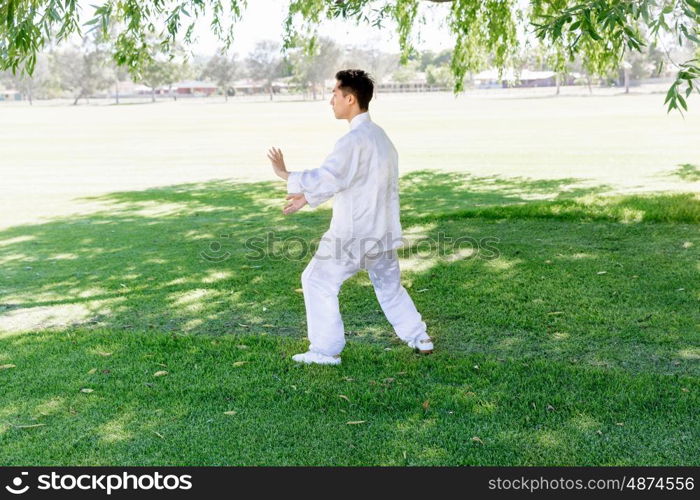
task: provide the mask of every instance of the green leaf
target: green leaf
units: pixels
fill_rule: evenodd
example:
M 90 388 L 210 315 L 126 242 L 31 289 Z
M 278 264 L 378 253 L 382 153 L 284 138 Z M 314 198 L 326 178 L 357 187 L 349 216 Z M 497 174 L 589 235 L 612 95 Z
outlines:
M 699 16 L 700 14 L 700 1 L 694 0 L 685 0 L 687 4 L 691 6 L 695 11 Z
M 674 83 L 669 89 L 666 95 L 665 99 L 664 104 L 672 100 L 676 94 L 677 93 L 676 88 L 676 84 Z
M 694 42 L 698 44 L 700 44 L 700 37 L 699 39 L 696 35 L 689 32 L 685 33 L 687 38 Z

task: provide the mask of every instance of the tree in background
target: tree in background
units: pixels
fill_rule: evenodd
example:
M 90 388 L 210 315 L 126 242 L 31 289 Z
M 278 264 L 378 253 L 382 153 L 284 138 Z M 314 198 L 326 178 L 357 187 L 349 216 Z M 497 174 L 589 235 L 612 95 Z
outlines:
M 28 100 L 31 106 L 34 98 L 44 99 L 56 96 L 60 91 L 60 86 L 57 77 L 51 70 L 51 54 L 38 54 L 34 72 L 30 75 L 24 72 L 19 72 L 14 74 L 10 71 L 5 71 L 0 74 L 0 81 L 6 86 L 18 90 L 22 96 Z
M 87 35 L 96 37 L 100 42 L 104 48 L 110 55 L 114 53 L 116 49 L 116 42 L 119 32 L 119 25 L 113 22 L 109 27 L 107 32 L 100 30 L 95 26 L 88 31 Z M 118 64 L 113 57 L 110 57 L 109 64 L 110 72 L 113 78 L 112 83 L 114 87 L 115 104 L 119 105 L 120 99 L 120 82 L 127 80 L 130 76 L 127 68 Z
M 397 68 L 392 75 L 393 80 L 398 83 L 408 83 L 416 78 L 420 63 L 417 59 L 411 59 L 404 65 Z
M 285 64 L 280 54 L 280 45 L 276 42 L 268 40 L 264 40 L 257 43 L 246 60 L 246 64 L 248 73 L 251 78 L 264 81 L 265 85 L 269 92 L 270 100 L 273 100 L 273 88 L 272 83 L 274 79 L 284 75 L 285 68 Z
M 335 73 L 342 68 L 337 67 L 339 59 L 342 53 L 341 49 L 332 39 L 328 38 L 322 37 L 306 48 L 300 48 L 290 56 L 290 62 L 292 67 L 293 79 L 303 90 L 311 89 L 312 97 L 316 101 L 318 88 L 320 88 L 322 93 L 325 80 L 333 77 Z
M 449 65 L 445 64 L 438 66 L 431 64 L 426 67 L 426 81 L 428 85 L 435 86 L 446 89 L 454 88 L 454 76 L 450 70 Z
M 617 77 L 618 82 L 625 88 L 625 93 L 629 93 L 630 81 L 648 78 L 656 74 L 660 74 L 663 69 L 665 56 L 664 52 L 654 44 L 646 47 L 640 52 L 627 52 L 620 66 L 617 71 L 613 71 L 613 78 Z
M 108 87 L 113 80 L 108 63 L 107 55 L 99 51 L 84 52 L 77 49 L 70 49 L 56 53 L 53 59 L 53 71 L 58 75 L 61 88 L 72 93 L 74 97 L 73 105 L 77 105 L 78 101 L 82 98 L 89 102 L 89 97 L 95 93 Z
M 450 63 L 452 56 L 452 50 L 446 49 L 438 53 L 430 50 L 421 53 L 418 57 L 419 61 L 418 70 L 426 73 L 426 83 L 432 86 L 436 86 L 447 89 L 453 88 L 455 83 L 453 74 L 450 68 Z
M 378 84 L 387 76 L 392 74 L 399 67 L 399 56 L 392 54 L 388 54 L 375 49 L 368 49 L 353 47 L 346 50 L 340 65 L 342 69 L 349 68 L 361 68 L 367 70 Z
M 74 94 L 73 106 L 77 104 L 82 97 L 89 101 L 89 97 L 99 91 L 106 89 L 112 82 L 114 77 L 110 63 L 110 55 L 105 43 L 105 39 L 97 33 L 83 39 L 82 46 L 55 53 L 52 59 L 52 70 L 58 77 L 61 88 Z
M 419 71 L 427 71 L 428 66 L 440 67 L 444 66 L 448 66 L 452 57 L 452 50 L 446 49 L 439 53 L 429 50 L 424 52 L 419 55 L 420 64 L 419 65 Z
M 549 70 L 554 72 L 556 90 L 554 95 L 560 95 L 560 90 L 562 82 L 566 82 L 570 71 L 569 62 L 564 49 L 559 43 L 551 44 L 546 44 L 539 40 L 535 40 L 530 43 L 525 43 L 520 54 L 518 71 L 528 68 L 541 71 Z
M 168 93 L 170 96 L 172 84 L 181 79 L 187 72 L 187 68 L 183 63 L 172 60 L 166 60 L 158 58 L 154 58 L 146 63 L 141 72 L 137 82 L 141 83 L 151 89 L 152 102 L 156 102 L 156 89 L 168 85 Z
M 119 84 L 124 81 L 130 76 L 127 69 L 121 66 L 117 65 L 112 61 L 111 67 L 112 67 L 113 80 L 115 93 L 115 104 L 119 104 L 120 95 L 120 91 Z
M 228 100 L 229 90 L 232 89 L 232 85 L 239 72 L 239 67 L 234 56 L 227 57 L 223 55 L 217 54 L 210 58 L 204 66 L 199 74 L 201 79 L 209 79 L 215 82 L 224 95 L 226 101 Z
M 156 102 L 156 91 L 159 87 L 168 86 L 168 94 L 171 95 L 172 85 L 179 80 L 187 77 L 192 73 L 184 55 L 184 52 L 180 46 L 174 46 L 169 53 L 163 51 L 162 46 L 157 43 L 157 39 L 151 32 L 151 35 L 146 43 L 151 47 L 148 53 L 148 60 L 144 62 L 135 75 L 134 81 L 141 83 L 151 89 L 152 102 Z

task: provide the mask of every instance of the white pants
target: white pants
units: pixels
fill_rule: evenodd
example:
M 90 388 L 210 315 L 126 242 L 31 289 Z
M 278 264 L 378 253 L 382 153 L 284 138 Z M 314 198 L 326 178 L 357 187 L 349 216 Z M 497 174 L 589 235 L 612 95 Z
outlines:
M 407 292 L 400 282 L 400 269 L 396 250 L 394 249 L 371 256 L 366 256 L 357 261 L 321 258 L 316 254 L 303 272 L 301 278 L 307 317 L 308 336 L 310 344 L 309 350 L 333 357 L 340 353 L 345 345 L 344 327 L 339 309 L 338 294 L 342 283 L 362 269 L 367 270 L 382 310 L 399 337 L 405 342 L 427 338 L 426 326 Z

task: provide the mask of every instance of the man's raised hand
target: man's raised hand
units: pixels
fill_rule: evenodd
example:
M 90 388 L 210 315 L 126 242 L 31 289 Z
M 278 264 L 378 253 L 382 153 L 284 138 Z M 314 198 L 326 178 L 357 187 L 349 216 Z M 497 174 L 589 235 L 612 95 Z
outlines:
M 286 200 L 293 200 L 283 208 L 283 214 L 288 215 L 296 212 L 302 208 L 302 207 L 308 203 L 303 193 L 294 193 L 286 196 Z
M 275 174 L 285 180 L 288 178 L 289 174 L 286 168 L 282 152 L 280 149 L 273 147 L 268 151 L 267 156 L 270 160 Z

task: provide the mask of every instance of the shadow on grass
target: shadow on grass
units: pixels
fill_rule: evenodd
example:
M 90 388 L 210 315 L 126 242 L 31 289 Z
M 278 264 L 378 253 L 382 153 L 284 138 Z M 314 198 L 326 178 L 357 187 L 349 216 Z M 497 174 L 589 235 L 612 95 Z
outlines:
M 405 283 L 441 347 L 457 352 L 488 352 L 497 357 L 551 357 L 585 363 L 666 372 L 697 371 L 700 352 L 696 326 L 700 321 L 693 284 L 698 279 L 697 250 L 700 246 L 696 227 L 682 222 L 697 222 L 700 203 L 692 195 L 598 198 L 606 186 L 578 187 L 573 179 L 548 180 L 498 179 L 419 171 L 402 178 L 403 223 L 407 234 L 417 242 L 444 234 L 452 237 L 497 238 L 497 258 L 461 257 L 450 248 L 445 255 L 404 255 Z M 69 330 L 76 327 L 220 335 L 250 333 L 305 337 L 305 321 L 299 276 L 311 256 L 283 239 L 292 235 L 310 243 L 318 240 L 331 218 L 327 208 L 286 217 L 281 214 L 284 191 L 272 183 L 235 184 L 225 180 L 132 192 L 121 192 L 90 198 L 108 204 L 108 209 L 93 214 L 10 228 L 0 233 L 0 264 L 2 271 L 0 314 L 0 339 L 38 330 Z M 350 280 L 341 291 L 341 306 L 349 336 L 376 342 L 396 341 L 375 300 L 365 273 Z M 263 259 L 251 260 L 250 238 L 262 238 L 268 252 Z M 650 226 L 636 222 L 669 220 L 681 223 Z M 572 192 L 581 198 L 567 199 Z

